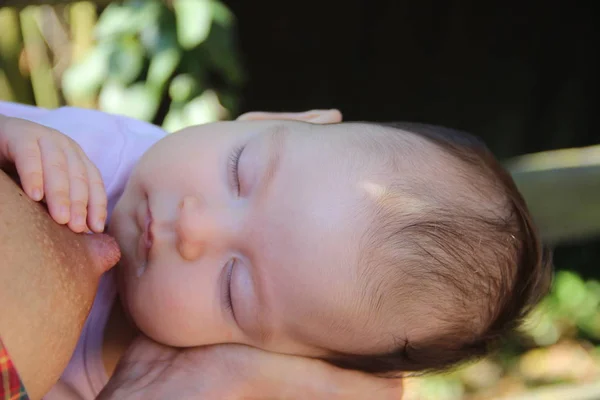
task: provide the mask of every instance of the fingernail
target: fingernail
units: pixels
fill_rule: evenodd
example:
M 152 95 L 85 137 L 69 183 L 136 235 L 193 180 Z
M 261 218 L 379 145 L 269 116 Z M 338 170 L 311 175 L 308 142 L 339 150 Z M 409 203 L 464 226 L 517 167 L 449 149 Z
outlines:
M 34 188 L 32 192 L 32 196 L 33 200 L 38 201 L 40 201 L 42 198 L 42 193 L 40 189 L 38 188 Z
M 94 227 L 96 231 L 101 232 L 104 230 L 104 223 L 105 225 L 104 219 L 100 219 L 95 222 Z
M 70 215 L 70 209 L 69 205 L 62 205 L 59 210 L 61 217 L 65 218 L 68 222 Z

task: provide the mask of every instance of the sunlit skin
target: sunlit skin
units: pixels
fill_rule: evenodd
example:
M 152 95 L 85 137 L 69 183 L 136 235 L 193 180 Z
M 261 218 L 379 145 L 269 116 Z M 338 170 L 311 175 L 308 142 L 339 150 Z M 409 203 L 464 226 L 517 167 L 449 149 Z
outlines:
M 313 244 L 314 255 L 306 254 L 297 262 L 300 249 L 318 239 L 336 235 L 344 241 L 360 229 L 358 213 L 350 224 L 345 212 L 365 203 L 365 189 L 374 182 L 355 186 L 350 178 L 338 182 L 331 176 L 347 169 L 340 163 L 325 180 L 320 172 L 311 171 L 317 187 L 305 181 L 304 189 L 337 190 L 346 198 L 332 200 L 332 196 L 294 193 L 299 199 L 289 203 L 285 196 L 292 186 L 278 183 L 301 175 L 293 170 L 302 166 L 299 153 L 287 150 L 290 143 L 306 150 L 311 142 L 295 140 L 291 130 L 313 136 L 315 125 L 296 122 L 273 127 L 271 122 L 244 123 L 253 132 L 231 132 L 226 140 L 217 140 L 200 155 L 222 162 L 223 153 L 210 158 L 211 152 L 226 151 L 229 144 L 245 138 L 250 151 L 238 161 L 257 169 L 253 172 L 248 170 L 227 185 L 233 192 L 224 194 L 217 179 L 204 172 L 191 177 L 213 185 L 205 191 L 179 180 L 181 186 L 169 184 L 170 197 L 159 187 L 147 186 L 144 177 L 153 172 L 138 167 L 138 190 L 134 180 L 131 192 L 169 200 L 157 209 L 162 221 L 152 213 L 154 201 L 140 203 L 127 211 L 127 196 L 120 207 L 130 219 L 110 227 L 113 233 L 127 235 L 132 226 L 138 226 L 137 238 L 124 237 L 130 255 L 120 268 L 122 280 L 134 289 L 131 293 L 158 305 L 156 298 L 171 302 L 179 316 L 172 319 L 172 331 L 185 334 L 169 334 L 158 314 L 150 313 L 157 333 L 172 341 L 181 340 L 198 344 L 238 342 L 303 354 L 323 354 L 331 351 L 322 335 L 313 340 L 317 320 L 307 329 L 288 317 L 278 301 L 284 300 L 291 310 L 294 306 L 290 293 L 307 304 L 292 310 L 299 317 L 312 322 L 311 310 L 325 310 L 319 305 L 310 308 L 312 283 L 336 295 L 345 294 L 344 286 L 347 281 L 317 268 L 343 246 L 330 253 L 324 241 Z M 8 239 L 0 241 L 12 262 L 1 272 L 8 289 L 0 292 L 24 307 L 9 307 L 17 314 L 6 314 L 2 334 L 11 351 L 32 399 L 39 398 L 57 378 L 68 357 L 91 303 L 100 273 L 112 266 L 119 254 L 115 242 L 102 235 L 75 235 L 84 230 L 102 231 L 106 212 L 106 197 L 97 170 L 75 142 L 56 131 L 28 121 L 0 116 L 0 162 L 14 163 L 25 191 L 0 191 L 15 200 L 0 208 L 0 218 L 7 228 Z M 355 372 L 341 370 L 316 360 L 280 355 L 246 346 L 224 345 L 184 349 L 165 346 L 142 337 L 132 341 L 137 333 L 117 301 L 105 330 L 103 356 L 108 375 L 112 376 L 116 363 L 124 354 L 123 361 L 101 396 L 108 398 L 167 394 L 222 398 L 239 395 L 295 398 L 352 399 L 377 394 L 377 398 L 398 398 L 402 391 L 400 383 Z M 228 300 L 210 298 L 218 291 L 206 283 L 216 275 L 208 262 L 227 254 L 235 254 L 231 291 L 236 314 L 227 314 Z M 278 119 L 301 120 L 314 124 L 339 122 L 339 111 L 329 110 L 297 114 L 277 114 Z M 160 159 L 175 173 L 187 170 L 179 157 L 168 160 L 168 150 L 193 143 L 169 138 L 148 164 Z M 205 317 L 207 334 L 193 337 L 201 313 L 212 308 L 185 306 L 193 300 L 217 303 L 212 320 Z M 149 314 L 143 301 L 137 306 L 122 285 L 120 294 L 135 322 Z M 256 292 L 261 292 L 260 305 L 269 313 L 259 324 L 253 321 L 252 310 L 244 301 Z M 266 252 L 273 244 L 285 246 L 292 258 L 285 269 L 256 273 L 258 261 L 271 269 L 288 256 L 281 251 Z M 331 142 L 323 140 L 324 151 L 308 154 L 322 165 L 339 155 L 328 145 L 338 146 L 332 131 Z M 291 266 L 299 270 L 315 260 L 305 280 L 292 282 Z M 336 298 L 327 312 L 361 309 Z M 333 319 L 321 313 L 331 333 L 349 318 Z M 53 223 L 42 207 L 25 198 L 25 192 L 33 201 L 44 197 L 52 218 L 66 228 Z M 253 286 L 260 280 L 265 285 L 287 281 L 288 291 Z M 273 234 L 278 224 L 294 223 L 311 233 L 287 229 Z M 333 260 L 347 265 L 337 270 L 348 273 L 353 253 L 346 245 L 347 258 Z M 266 120 L 273 115 L 255 113 L 244 116 L 242 120 Z M 192 283 L 185 284 L 186 275 L 198 281 L 201 292 L 191 293 Z M 220 177 L 221 166 L 206 161 L 195 166 L 211 168 Z M 294 219 L 286 217 L 287 203 L 300 211 Z M 165 290 L 179 281 L 185 296 Z M 53 317 L 51 321 L 29 312 L 28 307 Z M 219 208 L 214 208 L 219 196 L 232 196 Z M 177 204 L 174 219 L 168 220 L 169 204 Z M 331 281 L 329 288 L 315 280 L 317 275 Z M 244 238 L 248 245 L 239 245 L 242 230 L 252 237 Z M 164 290 L 153 280 L 167 278 Z M 139 280 L 126 282 L 130 269 Z M 31 211 L 15 212 L 23 205 L 33 206 Z M 171 261 L 171 267 L 154 261 L 158 254 L 159 260 Z M 314 209 L 300 209 L 301 199 Z M 263 219 L 268 228 L 252 226 Z M 267 207 L 273 207 L 272 218 L 265 216 Z M 205 220 L 230 224 L 192 223 Z M 204 267 L 207 275 L 191 271 Z M 15 249 L 20 258 L 10 258 Z M 150 378 L 153 384 L 139 386 Z M 318 340 L 326 344 L 322 346 L 313 344 Z M 25 321 L 26 330 L 17 321 Z M 166 379 L 154 379 L 157 373 Z M 175 250 L 168 248 L 169 239 Z M 146 291 L 157 287 L 156 293 Z M 49 332 L 54 325 L 60 329 Z
M 0 170 L 0 253 L 2 257 L 0 264 L 0 303 L 3 307 L 0 316 L 0 335 L 14 362 L 31 399 L 40 399 L 58 379 L 72 355 L 82 328 L 93 301 L 101 274 L 115 264 L 119 257 L 117 244 L 105 235 L 77 235 L 67 227 L 56 224 L 41 205 L 29 199 L 4 172 Z
M 242 343 L 277 352 L 321 357 L 338 352 L 365 354 L 391 350 L 400 315 L 376 315 L 359 291 L 365 286 L 359 280 L 362 267 L 359 262 L 361 237 L 370 223 L 368 210 L 373 207 L 374 198 L 386 185 L 385 172 L 382 168 L 349 156 L 356 145 L 348 136 L 367 128 L 362 124 L 322 125 L 300 121 L 253 118 L 261 120 L 216 123 L 188 128 L 159 141 L 139 161 L 114 212 L 109 228 L 122 247 L 123 259 L 118 270 L 121 297 L 126 311 L 142 331 L 159 342 L 177 346 L 191 346 L 221 343 Z

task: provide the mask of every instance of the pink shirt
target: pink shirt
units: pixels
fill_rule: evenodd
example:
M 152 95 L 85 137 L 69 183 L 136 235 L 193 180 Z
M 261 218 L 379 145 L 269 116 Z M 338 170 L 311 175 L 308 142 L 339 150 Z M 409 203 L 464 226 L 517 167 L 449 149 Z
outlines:
M 164 131 L 151 124 L 125 117 L 108 114 L 97 111 L 67 107 L 50 110 L 0 101 L 0 114 L 25 119 L 54 129 L 63 133 L 76 141 L 101 172 L 108 196 L 108 219 L 122 192 L 133 167 L 142 154 L 157 141 L 166 135 Z M 102 348 L 104 329 L 117 292 L 112 272 L 103 275 L 91 312 L 85 324 L 76 349 L 60 380 L 44 398 L 44 400 L 94 399 L 108 381 L 102 359 Z

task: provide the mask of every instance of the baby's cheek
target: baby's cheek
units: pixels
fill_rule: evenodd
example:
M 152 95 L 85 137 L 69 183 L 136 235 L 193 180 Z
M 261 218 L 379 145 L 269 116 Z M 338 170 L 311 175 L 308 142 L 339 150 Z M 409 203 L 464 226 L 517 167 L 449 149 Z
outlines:
M 129 293 L 129 308 L 133 319 L 138 328 L 145 334 L 158 342 L 174 346 L 178 345 L 182 340 L 182 332 L 181 325 L 185 323 L 186 317 L 183 312 L 185 308 L 181 306 L 182 301 L 181 296 L 175 296 L 171 295 L 167 284 L 157 285 L 151 280 L 149 276 L 143 276 L 137 287 L 131 288 L 134 293 Z
M 233 326 L 225 326 L 214 336 L 216 337 L 220 337 L 223 339 L 221 340 L 217 340 L 215 344 L 224 343 L 239 343 L 241 342 L 245 344 L 247 344 L 240 340 L 239 335 L 234 332 L 234 330 Z
M 187 347 L 207 344 L 202 339 L 211 329 L 210 318 L 203 317 L 202 305 L 206 302 L 198 297 L 195 293 L 188 290 L 180 283 L 172 282 L 166 278 L 153 277 L 152 281 L 140 286 L 135 300 L 136 304 L 133 311 L 135 323 L 146 335 L 159 342 L 170 346 Z

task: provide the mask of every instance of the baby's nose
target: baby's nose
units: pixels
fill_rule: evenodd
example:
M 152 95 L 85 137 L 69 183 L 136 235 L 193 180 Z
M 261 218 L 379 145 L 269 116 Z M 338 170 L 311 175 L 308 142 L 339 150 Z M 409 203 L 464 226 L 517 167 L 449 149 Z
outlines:
M 204 243 L 202 223 L 203 224 L 202 218 L 203 208 L 202 201 L 196 196 L 185 196 L 180 203 L 180 213 L 177 226 L 178 244 L 178 250 L 183 258 L 189 261 L 194 260 L 199 257 L 203 250 Z
M 183 258 L 189 261 L 199 258 L 206 250 L 208 245 L 212 247 L 222 246 L 229 236 L 228 212 L 227 207 L 209 206 L 202 196 L 196 195 L 191 195 L 183 198 L 180 204 L 180 214 L 176 227 L 178 251 Z

